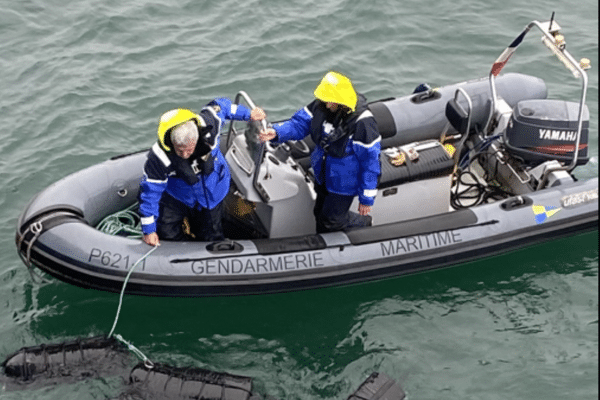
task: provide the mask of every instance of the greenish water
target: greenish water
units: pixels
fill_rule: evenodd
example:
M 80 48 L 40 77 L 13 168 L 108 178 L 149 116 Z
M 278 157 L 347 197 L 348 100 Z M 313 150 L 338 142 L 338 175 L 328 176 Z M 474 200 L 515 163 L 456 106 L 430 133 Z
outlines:
M 115 318 L 118 295 L 81 289 L 56 281 L 41 286 L 33 284 L 15 249 L 14 238 L 17 216 L 34 194 L 67 174 L 122 153 L 149 147 L 153 143 L 159 114 L 179 105 L 197 110 L 214 96 L 233 96 L 243 89 L 275 120 L 285 118 L 309 101 L 316 83 L 328 69 L 336 69 L 351 75 L 356 87 L 371 99 L 408 94 L 422 81 L 435 87 L 487 75 L 494 60 L 531 20 L 547 20 L 554 10 L 572 55 L 592 59 L 588 96 L 591 162 L 577 171 L 580 179 L 598 176 L 598 3 L 588 0 L 572 4 L 547 1 L 486 3 L 466 0 L 406 2 L 378 0 L 368 3 L 355 0 L 277 2 L 273 0 L 240 2 L 148 1 L 0 1 L 0 113 L 3 129 L 0 145 L 0 249 L 0 358 L 25 346 L 108 333 Z M 284 399 L 328 400 L 344 399 L 373 371 L 382 371 L 398 381 L 413 399 L 593 399 L 598 397 L 598 232 L 548 243 L 506 255 L 429 273 L 359 285 L 276 295 L 226 298 L 184 299 L 126 297 L 117 330 L 153 360 L 183 366 L 197 366 L 254 377 L 257 390 Z M 506 72 L 524 72 L 546 79 L 550 97 L 577 99 L 581 87 L 537 42 L 539 35 L 533 30 L 505 68 Z M 102 399 L 116 397 L 123 390 L 120 379 L 109 378 L 14 392 L 0 391 L 1 399 Z

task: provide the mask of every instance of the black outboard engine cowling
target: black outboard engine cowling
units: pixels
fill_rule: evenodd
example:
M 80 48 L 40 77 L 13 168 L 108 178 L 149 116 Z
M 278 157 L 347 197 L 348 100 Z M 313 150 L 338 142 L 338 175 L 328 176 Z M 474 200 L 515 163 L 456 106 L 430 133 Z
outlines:
M 579 103 L 569 102 L 558 100 L 544 100 L 536 99 L 519 101 L 514 108 L 512 117 L 505 132 L 504 140 L 509 153 L 524 160 L 528 165 L 536 165 L 548 160 L 557 160 L 563 163 L 572 163 L 577 135 L 579 108 Z M 582 126 L 577 165 L 582 165 L 588 162 L 589 109 L 584 105 Z

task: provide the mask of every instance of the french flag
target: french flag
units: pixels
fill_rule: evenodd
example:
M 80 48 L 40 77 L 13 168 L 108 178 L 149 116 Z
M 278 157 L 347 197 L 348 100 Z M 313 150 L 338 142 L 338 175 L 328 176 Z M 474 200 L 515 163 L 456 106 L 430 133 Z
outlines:
M 492 67 L 491 72 L 494 76 L 498 76 L 498 75 L 502 69 L 507 63 L 510 58 L 515 51 L 518 46 L 520 45 L 530 28 L 528 27 L 506 48 L 494 63 Z

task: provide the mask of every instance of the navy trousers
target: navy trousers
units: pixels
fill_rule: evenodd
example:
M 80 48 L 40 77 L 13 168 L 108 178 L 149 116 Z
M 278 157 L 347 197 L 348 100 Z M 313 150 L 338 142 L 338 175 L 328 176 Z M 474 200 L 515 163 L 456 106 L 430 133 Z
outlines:
M 355 196 L 349 196 L 332 193 L 328 191 L 325 186 L 316 184 L 315 188 L 317 195 L 315 206 L 313 211 L 316 219 L 317 233 L 321 233 L 337 231 L 345 231 L 360 227 L 372 226 L 372 217 L 368 216 L 362 216 L 357 213 L 349 211 Z
M 188 218 L 191 233 L 195 235 L 195 240 L 205 241 L 220 241 L 224 239 L 222 224 L 223 208 L 222 203 L 211 210 L 204 208 L 200 209 L 188 207 L 165 192 L 160 200 L 159 215 L 157 222 L 157 234 L 161 240 L 171 240 L 175 241 L 190 240 L 194 240 L 192 237 L 186 235 L 182 226 L 184 218 Z

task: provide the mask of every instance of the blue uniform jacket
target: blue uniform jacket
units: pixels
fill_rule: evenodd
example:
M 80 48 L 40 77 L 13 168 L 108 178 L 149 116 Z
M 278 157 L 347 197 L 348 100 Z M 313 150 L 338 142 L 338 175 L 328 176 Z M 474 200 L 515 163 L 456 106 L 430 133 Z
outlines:
M 327 121 L 326 115 L 327 111 L 322 102 L 316 100 L 294 114 L 291 119 L 273 126 L 278 136 L 272 141 L 279 142 L 284 142 L 288 140 L 300 140 L 311 134 L 316 146 L 311 156 L 311 161 L 317 183 L 324 184 L 329 192 L 345 195 L 359 196 L 359 202 L 364 205 L 372 206 L 376 197 L 378 180 L 381 173 L 381 169 L 379 157 L 381 149 L 381 139 L 375 119 L 366 106 L 366 99 L 359 93 L 356 111 L 344 121 L 335 125 Z M 342 126 L 348 133 L 340 139 L 330 144 L 326 153 L 322 141 Z M 323 163 L 326 167 L 323 172 Z
M 149 152 L 147 160 L 144 166 L 144 174 L 140 184 L 139 209 L 142 221 L 142 233 L 147 234 L 156 232 L 156 223 L 159 213 L 159 203 L 164 191 L 189 207 L 205 208 L 212 209 L 220 203 L 228 193 L 230 184 L 230 171 L 225 159 L 219 147 L 219 140 L 221 129 L 225 124 L 225 120 L 250 120 L 250 110 L 245 106 L 232 104 L 231 100 L 226 98 L 217 98 L 206 105 L 199 114 L 208 125 L 209 130 L 201 133 L 204 137 L 204 141 L 211 147 L 210 151 L 213 163 L 211 172 L 206 174 L 199 170 L 196 175 L 198 182 L 192 185 L 186 181 L 185 177 L 176 167 L 172 157 L 178 157 L 172 152 L 167 152 L 156 142 Z

